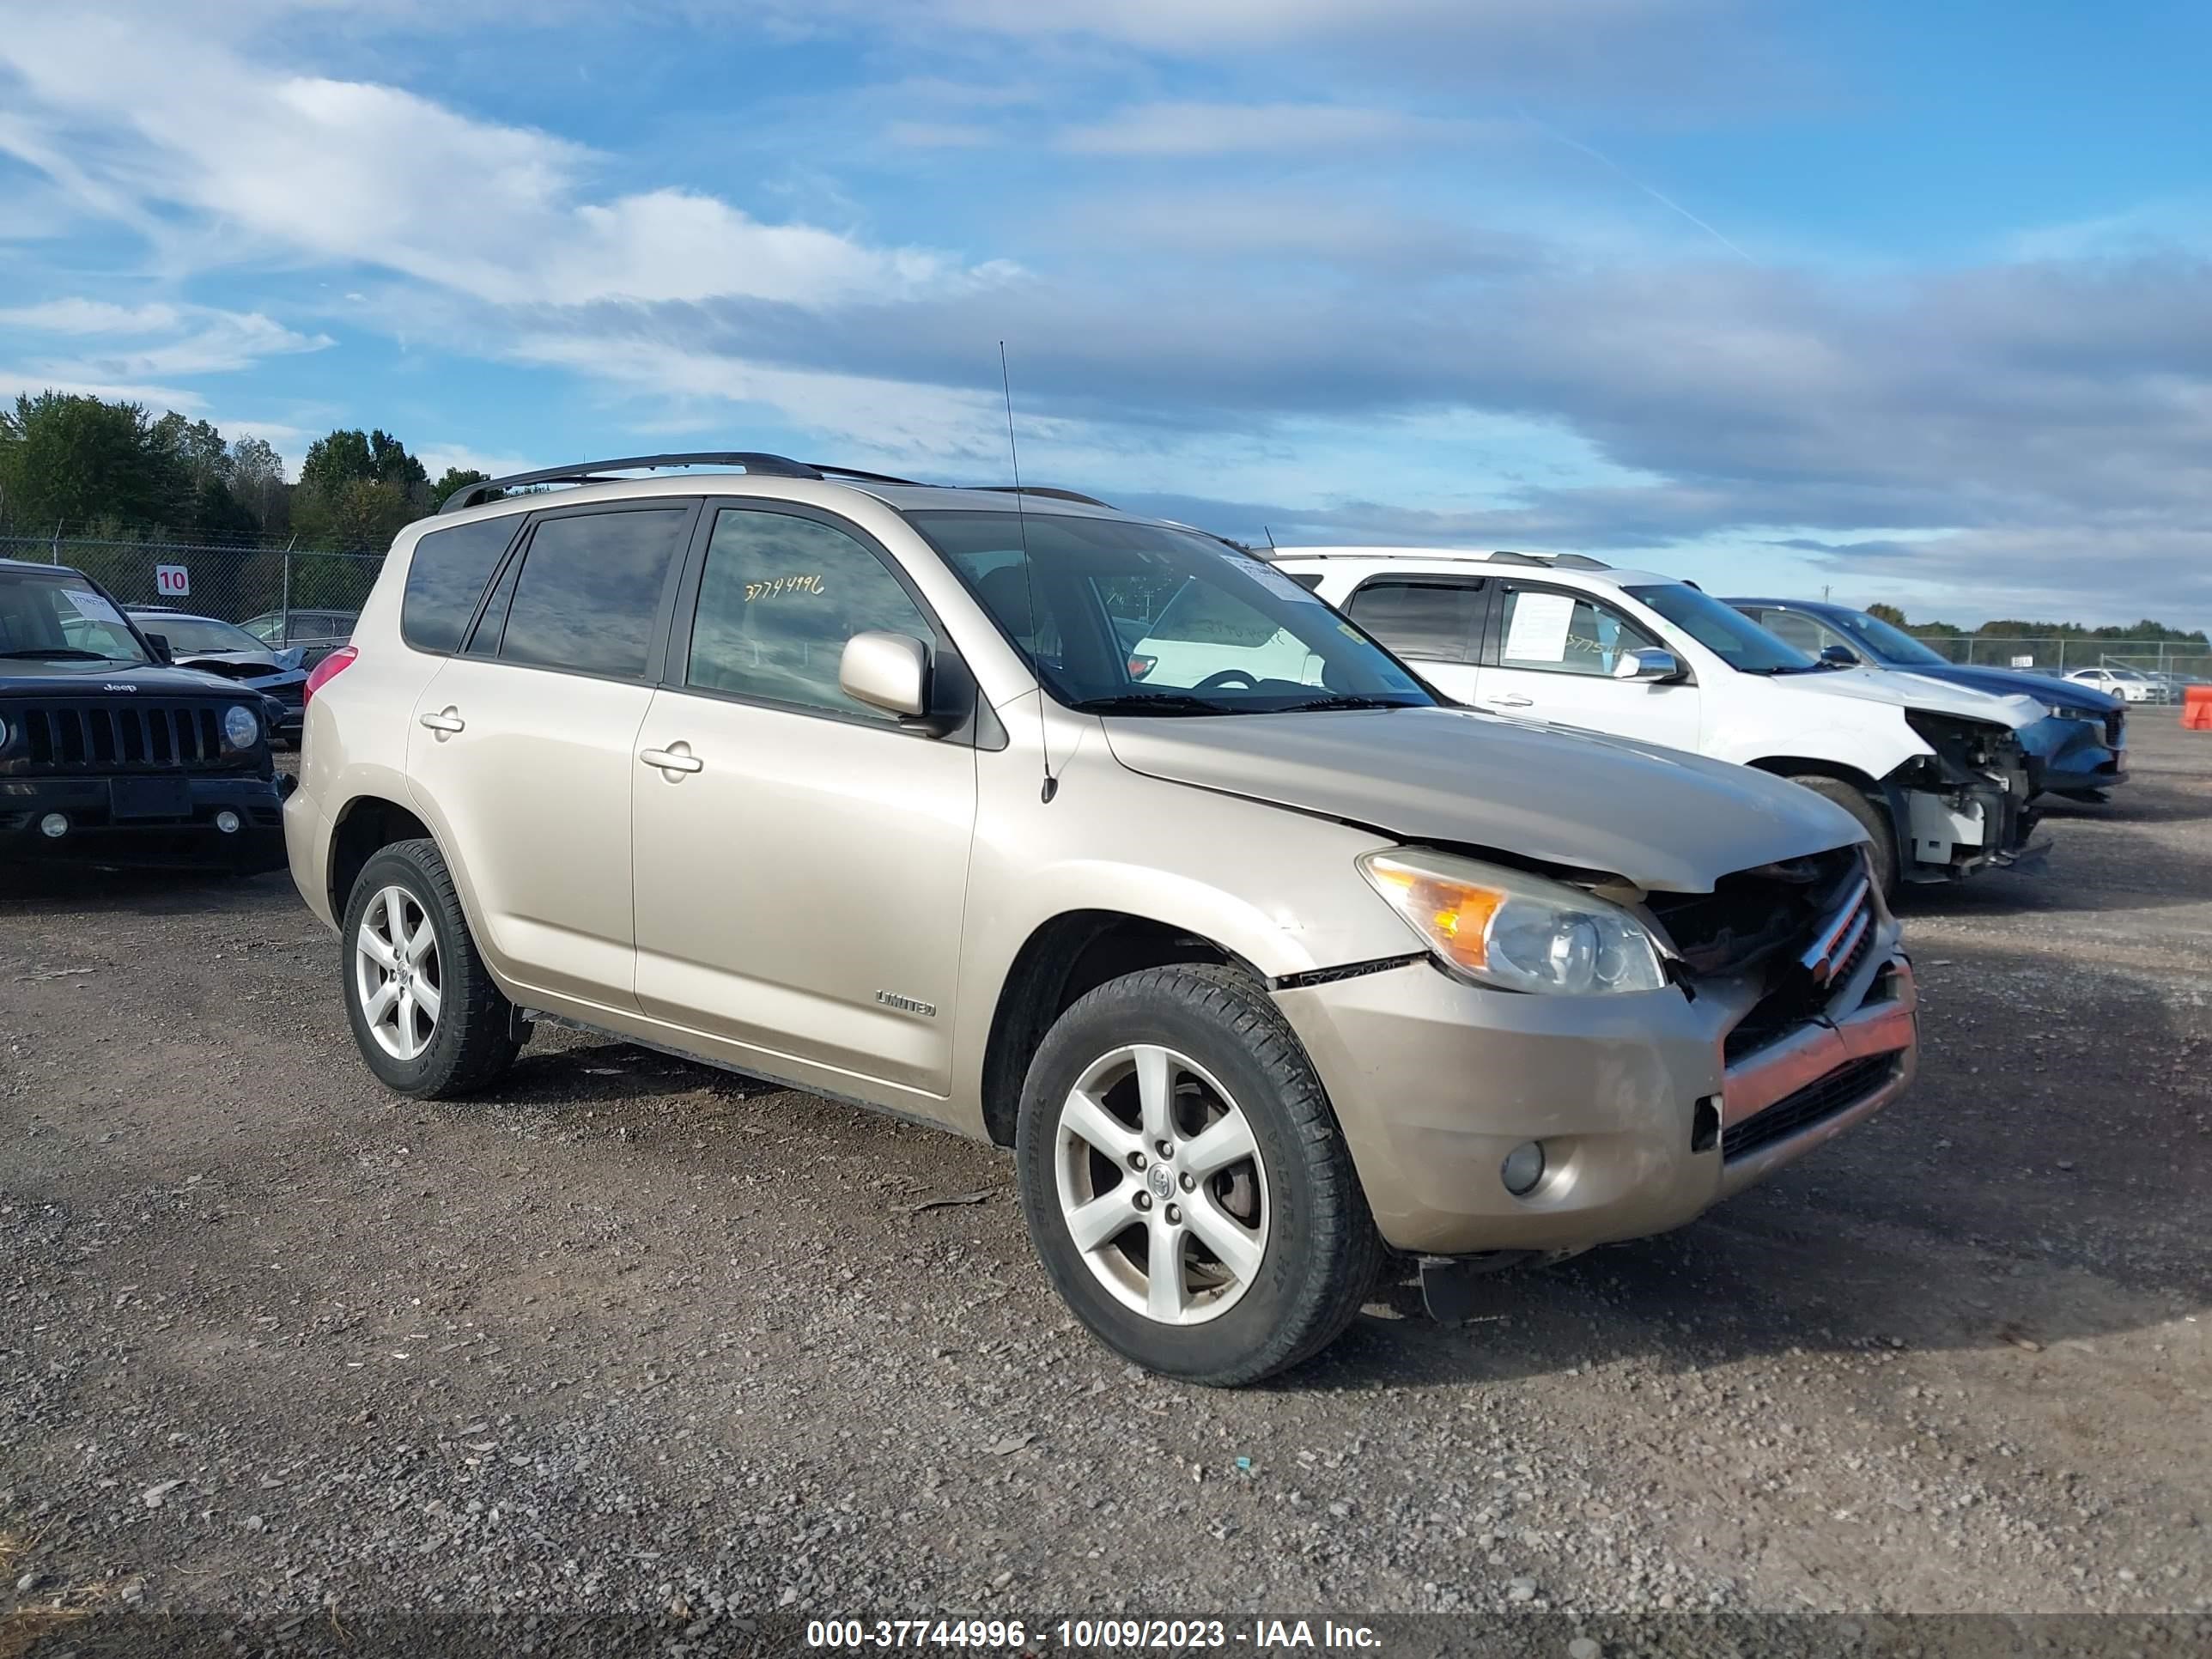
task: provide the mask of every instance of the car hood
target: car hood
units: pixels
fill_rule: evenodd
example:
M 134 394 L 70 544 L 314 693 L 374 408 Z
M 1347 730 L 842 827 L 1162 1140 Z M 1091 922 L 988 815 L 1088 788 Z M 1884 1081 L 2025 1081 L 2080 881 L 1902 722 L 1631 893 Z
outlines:
M 2124 700 L 2087 686 L 2030 672 L 1965 665 L 1915 665 L 1895 672 L 2002 696 L 2023 696 L 2054 708 L 2105 714 L 2123 708 Z
M 0 659 L 0 697 L 34 695 L 75 696 L 98 696 L 104 692 L 160 696 L 191 695 L 204 696 L 236 690 L 234 684 L 213 674 L 176 665 Z
M 2047 706 L 2029 696 L 1995 694 L 1938 680 L 1911 671 L 1862 666 L 1772 678 L 1772 684 L 1826 695 L 1840 696 L 2006 726 L 2015 730 L 2045 718 Z
M 1103 723 L 1115 759 L 1137 773 L 1370 826 L 1408 841 L 1459 844 L 1626 878 L 1645 889 L 1703 893 L 1727 873 L 1849 844 L 1863 837 L 1859 823 L 1840 808 L 1796 784 L 1741 767 L 1601 734 L 1439 708 L 1217 717 L 1106 719 Z
M 269 662 L 244 657 L 195 653 L 177 658 L 177 665 L 221 678 L 259 686 L 269 684 L 282 684 L 295 678 L 305 679 L 304 672 L 295 667 L 283 667 Z

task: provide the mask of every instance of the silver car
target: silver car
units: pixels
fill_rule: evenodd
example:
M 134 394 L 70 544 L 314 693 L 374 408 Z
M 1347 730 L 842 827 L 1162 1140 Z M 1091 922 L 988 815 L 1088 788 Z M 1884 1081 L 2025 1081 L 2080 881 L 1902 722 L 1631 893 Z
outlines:
M 399 535 L 351 639 L 312 677 L 301 786 L 284 809 L 291 868 L 305 901 L 342 935 L 344 1000 L 366 1064 L 401 1093 L 447 1097 L 492 1085 L 541 1017 L 580 1024 L 1010 1147 L 1030 1234 L 1048 1275 L 1091 1332 L 1143 1366 L 1206 1384 L 1250 1382 L 1316 1352 L 1353 1318 L 1388 1256 L 1415 1259 L 1440 1308 L 1470 1270 L 1671 1229 L 1878 1109 L 1905 1089 L 1915 1066 L 1915 986 L 1851 816 L 1787 781 L 1678 752 L 1504 720 L 1440 702 L 1397 659 L 1293 580 L 1206 535 L 1055 494 L 933 489 L 754 454 L 604 462 L 477 486 Z M 1300 679 L 1256 675 L 1249 645 L 1282 633 L 1303 643 Z M 592 482 L 680 459 L 748 470 Z M 1140 663 L 1127 641 L 1174 637 Z M 543 486 L 480 506 L 484 489 Z

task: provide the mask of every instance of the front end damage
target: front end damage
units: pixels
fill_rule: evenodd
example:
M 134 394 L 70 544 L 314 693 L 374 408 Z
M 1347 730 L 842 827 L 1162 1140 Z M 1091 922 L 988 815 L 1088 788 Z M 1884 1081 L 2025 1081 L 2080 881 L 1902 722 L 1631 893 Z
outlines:
M 2005 726 L 1921 709 L 1907 709 L 1905 720 L 1933 752 L 1911 758 L 1883 780 L 1898 830 L 1899 876 L 1917 884 L 1956 880 L 1990 867 L 2017 867 L 2039 861 L 2049 845 L 2033 837 L 2041 814 L 2029 805 L 2035 790 L 2027 756 L 2017 734 Z

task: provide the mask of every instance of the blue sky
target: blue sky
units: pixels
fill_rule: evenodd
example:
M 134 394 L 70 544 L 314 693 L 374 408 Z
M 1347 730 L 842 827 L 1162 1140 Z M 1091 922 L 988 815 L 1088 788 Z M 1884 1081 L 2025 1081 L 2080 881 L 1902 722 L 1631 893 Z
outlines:
M 1817 592 L 1968 622 L 1998 614 L 2212 625 L 2212 126 L 2201 113 L 2212 10 L 2200 4 L 1761 4 L 1735 0 L 228 0 L 224 5 L 0 0 L 0 392 L 54 385 L 131 396 L 269 437 L 292 462 L 331 425 L 384 425 L 430 460 L 506 468 L 665 447 L 761 447 L 939 479 L 1006 477 L 997 342 L 1011 355 L 1025 474 L 1255 538 L 1504 545 L 1589 551 L 1730 588 Z

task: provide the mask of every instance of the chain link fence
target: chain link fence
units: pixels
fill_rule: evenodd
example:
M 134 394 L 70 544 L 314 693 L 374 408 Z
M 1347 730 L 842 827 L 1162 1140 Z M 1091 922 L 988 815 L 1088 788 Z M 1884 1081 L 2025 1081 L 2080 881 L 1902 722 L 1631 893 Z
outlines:
M 0 557 L 70 566 L 93 577 L 127 605 L 161 605 L 234 623 L 260 622 L 303 612 L 332 613 L 348 617 L 339 637 L 350 629 L 350 617 L 360 611 L 384 562 L 381 555 L 343 553 L 283 546 L 228 545 L 73 538 L 64 533 L 42 537 L 0 536 Z M 313 631 L 278 628 L 276 633 Z
M 2179 678 L 2212 680 L 2212 651 L 2197 642 L 2062 636 L 2034 638 L 1972 636 L 1924 636 L 1923 642 L 1956 663 L 2062 675 L 2085 668 L 2124 668 Z

